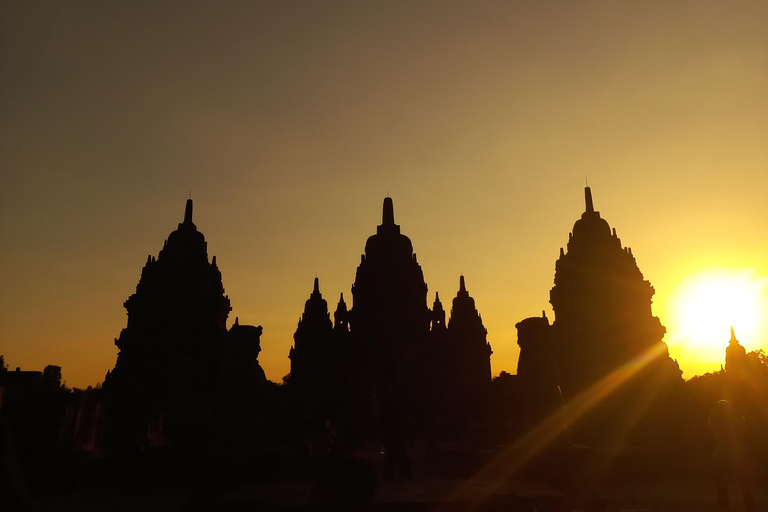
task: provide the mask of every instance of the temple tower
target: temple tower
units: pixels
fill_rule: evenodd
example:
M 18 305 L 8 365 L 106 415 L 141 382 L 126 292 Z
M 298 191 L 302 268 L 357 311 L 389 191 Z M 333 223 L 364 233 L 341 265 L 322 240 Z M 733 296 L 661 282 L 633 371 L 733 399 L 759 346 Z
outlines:
M 205 239 L 192 221 L 193 204 L 191 198 L 186 204 L 184 219 L 169 236 L 157 258 L 149 256 L 135 292 L 124 303 L 128 315 L 127 326 L 115 341 L 119 351 L 115 367 L 103 384 L 109 400 L 114 442 L 118 444 L 133 443 L 146 438 L 153 424 L 163 424 L 163 438 L 178 446 L 191 442 L 193 425 L 209 413 L 213 395 L 218 385 L 219 352 L 226 332 L 226 321 L 231 308 L 223 287 L 221 274 L 216 264 L 216 257 L 209 263 Z
M 426 304 L 427 286 L 408 237 L 400 233 L 400 226 L 395 224 L 392 198 L 386 197 L 383 206 L 382 223 L 377 228 L 377 232 L 368 238 L 352 289 L 353 306 L 349 313 L 350 331 L 362 354 L 362 365 L 368 377 L 368 383 L 373 393 L 391 392 L 405 400 L 415 399 L 419 392 L 420 371 L 430 325 L 430 312 Z
M 327 302 L 319 291 L 319 280 L 315 277 L 313 290 L 309 298 L 305 303 L 305 308 L 294 335 L 294 345 L 291 349 L 289 355 L 291 362 L 291 383 L 298 388 L 305 389 L 316 389 L 322 385 L 320 381 L 328 380 L 324 377 L 330 369 L 328 368 L 332 353 L 331 340 L 333 333 L 333 327 L 328 309 Z
M 347 306 L 342 294 L 341 292 L 337 308 L 334 314 L 334 332 L 341 334 L 349 334 L 349 316 Z
M 633 374 L 634 369 L 642 369 L 624 389 L 634 386 L 638 397 L 644 392 L 648 401 L 666 385 L 682 383 L 681 373 L 676 362 L 670 359 L 666 345 L 662 341 L 665 329 L 651 311 L 653 288 L 640 271 L 631 250 L 623 247 L 616 233 L 595 209 L 590 188 L 585 188 L 585 211 L 574 225 L 566 251 L 561 250 L 556 266 L 554 284 L 549 297 L 555 314 L 552 340 L 558 363 L 561 389 L 566 400 L 571 400 L 596 385 L 609 385 Z M 640 381 L 652 387 L 642 391 Z M 634 393 L 628 392 L 623 395 L 625 399 Z
M 474 299 L 470 296 L 466 288 L 464 276 L 460 276 L 459 289 L 456 296 L 453 300 L 450 318 L 448 322 L 447 330 L 449 343 L 446 348 L 452 371 L 449 377 L 452 384 L 457 406 L 461 408 L 472 407 L 487 398 L 490 389 L 491 377 L 490 357 L 492 353 L 491 347 L 487 340 L 487 331 L 483 324 L 482 319 L 476 308 Z

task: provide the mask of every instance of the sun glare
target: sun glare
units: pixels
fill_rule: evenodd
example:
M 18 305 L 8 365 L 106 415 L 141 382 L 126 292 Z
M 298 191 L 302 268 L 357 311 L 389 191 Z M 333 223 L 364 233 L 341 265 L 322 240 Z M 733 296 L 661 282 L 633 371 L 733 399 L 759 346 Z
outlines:
M 671 299 L 668 329 L 670 343 L 684 350 L 688 358 L 704 362 L 722 362 L 724 358 L 724 351 L 730 336 L 729 328 L 733 325 L 736 336 L 748 351 L 760 347 L 764 340 L 765 325 L 763 315 L 768 306 L 765 293 L 768 278 L 757 278 L 752 271 L 712 270 L 691 276 L 680 285 Z

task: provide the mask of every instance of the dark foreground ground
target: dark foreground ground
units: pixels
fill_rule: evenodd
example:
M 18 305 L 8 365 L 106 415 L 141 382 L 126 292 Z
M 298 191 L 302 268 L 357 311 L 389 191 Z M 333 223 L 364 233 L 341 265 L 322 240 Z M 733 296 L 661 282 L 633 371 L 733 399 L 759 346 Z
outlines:
M 153 460 L 131 465 L 102 461 L 64 465 L 56 470 L 58 485 L 51 485 L 46 491 L 32 495 L 21 508 L 32 512 L 147 511 L 347 511 L 513 512 L 628 511 L 717 511 L 713 468 L 709 455 L 703 454 L 700 458 L 635 450 L 608 451 L 571 447 L 515 471 L 508 471 L 522 455 L 511 450 L 502 456 L 495 452 L 473 458 L 456 451 L 431 466 L 414 454 L 412 479 L 382 479 L 382 457 L 373 450 L 346 467 L 352 467 L 331 485 L 322 485 L 329 466 L 327 459 L 301 475 L 293 470 L 298 467 L 308 470 L 308 462 L 285 464 L 284 458 L 269 459 L 267 472 L 259 471 L 252 460 L 208 462 L 195 468 L 195 463 L 161 460 Z M 768 511 L 768 481 L 765 471 L 756 471 L 752 487 L 758 511 Z M 323 505 L 322 495 L 357 495 L 370 482 L 365 507 L 354 501 L 345 507 L 335 503 Z M 731 511 L 745 510 L 737 489 L 731 489 Z
M 375 511 L 455 511 L 465 510 L 488 511 L 545 511 L 596 510 L 621 511 L 716 511 L 713 487 L 697 482 L 681 480 L 674 483 L 618 484 L 600 488 L 600 499 L 590 504 L 577 502 L 546 485 L 536 481 L 512 481 L 508 482 L 478 481 L 469 483 L 471 488 L 463 501 L 450 501 L 456 489 L 467 485 L 467 481 L 438 479 L 415 479 L 408 481 L 381 482 L 374 500 L 366 510 Z M 141 494 L 129 494 L 109 492 L 90 492 L 55 496 L 38 497 L 32 500 L 29 509 L 33 511 L 177 511 L 195 509 L 189 502 L 189 494 L 184 492 Z M 208 509 L 226 511 L 311 511 L 321 509 L 312 501 L 312 484 L 307 482 L 294 482 L 247 486 L 225 493 Z M 768 510 L 768 490 L 763 484 L 754 488 L 758 510 Z M 739 496 L 732 503 L 731 511 L 744 510 Z

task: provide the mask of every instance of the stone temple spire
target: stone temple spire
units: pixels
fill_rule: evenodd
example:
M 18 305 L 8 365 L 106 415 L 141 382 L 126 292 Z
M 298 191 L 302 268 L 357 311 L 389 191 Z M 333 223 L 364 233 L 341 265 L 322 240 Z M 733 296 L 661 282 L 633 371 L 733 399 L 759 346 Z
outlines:
M 192 199 L 187 199 L 185 209 L 184 219 L 182 223 L 179 224 L 179 229 L 192 230 L 196 230 L 196 227 L 192 220 L 193 214 L 193 203 Z
M 452 351 L 446 366 L 451 369 L 451 378 L 453 388 L 451 392 L 459 409 L 468 410 L 482 397 L 487 396 L 491 380 L 490 358 L 492 351 L 490 345 L 487 341 L 487 331 L 484 326 L 480 315 L 476 308 L 475 301 L 469 294 L 466 288 L 464 276 L 461 274 L 459 291 L 453 301 L 450 318 L 447 327 L 449 342 Z
M 390 197 L 386 197 L 383 202 L 383 206 L 382 225 L 388 225 L 395 224 L 394 220 L 393 203 L 392 199 Z
M 341 293 L 337 308 L 334 314 L 334 321 L 335 319 L 334 328 L 336 330 L 342 330 L 348 332 L 349 328 L 348 321 L 348 313 L 347 306 L 344 300 L 343 293 Z
M 291 378 L 295 385 L 302 387 L 316 384 L 317 374 L 326 363 L 324 361 L 327 356 L 333 327 L 328 309 L 327 302 L 322 296 L 319 290 L 319 281 L 317 276 L 314 280 L 313 291 L 306 302 L 304 311 L 298 323 L 294 336 L 294 345 L 289 352 L 289 357 L 291 361 Z
M 386 197 L 383 202 L 382 223 L 381 225 L 377 227 L 377 234 L 400 234 L 400 226 L 394 223 L 394 210 L 392 198 Z
M 594 209 L 592 195 L 591 190 L 589 186 L 585 187 L 585 194 L 586 212 L 591 213 L 595 211 Z
M 439 294 L 436 292 L 435 296 L 435 300 L 433 304 L 432 311 L 432 331 L 441 330 L 446 330 L 445 320 L 446 314 L 441 302 L 439 298 Z

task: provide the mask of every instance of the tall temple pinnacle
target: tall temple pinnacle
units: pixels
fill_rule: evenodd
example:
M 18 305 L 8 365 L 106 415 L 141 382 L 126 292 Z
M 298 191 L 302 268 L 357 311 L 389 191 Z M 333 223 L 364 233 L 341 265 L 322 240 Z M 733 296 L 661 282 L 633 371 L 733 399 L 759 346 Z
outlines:
M 400 226 L 394 223 L 394 211 L 393 202 L 390 197 L 386 197 L 383 203 L 382 220 L 382 224 L 377 227 L 377 234 L 400 234 Z
M 334 314 L 334 329 L 338 330 L 342 330 L 347 333 L 349 329 L 348 320 L 348 312 L 346 304 L 344 300 L 343 293 L 341 293 L 337 308 Z
M 451 315 L 447 325 L 449 353 L 444 356 L 446 367 L 448 373 L 453 401 L 459 410 L 465 411 L 477 406 L 479 397 L 486 396 L 491 382 L 490 358 L 492 351 L 487 339 L 487 333 L 473 299 L 467 291 L 464 276 L 461 274 L 458 292 L 452 303 Z
M 439 295 L 436 291 L 435 298 L 432 309 L 432 331 L 442 330 L 446 330 L 445 319 L 446 315 L 443 307 L 441 302 L 439 298 Z
M 592 213 L 595 211 L 594 209 L 592 196 L 590 187 L 586 185 L 585 190 L 585 194 L 586 212 Z
M 386 197 L 383 202 L 383 206 L 382 225 L 386 225 L 395 224 L 394 219 L 393 202 L 390 197 Z
M 187 199 L 185 207 L 184 219 L 182 223 L 178 225 L 180 230 L 182 227 L 189 228 L 196 230 L 196 227 L 192 220 L 193 214 L 193 203 L 192 199 Z

